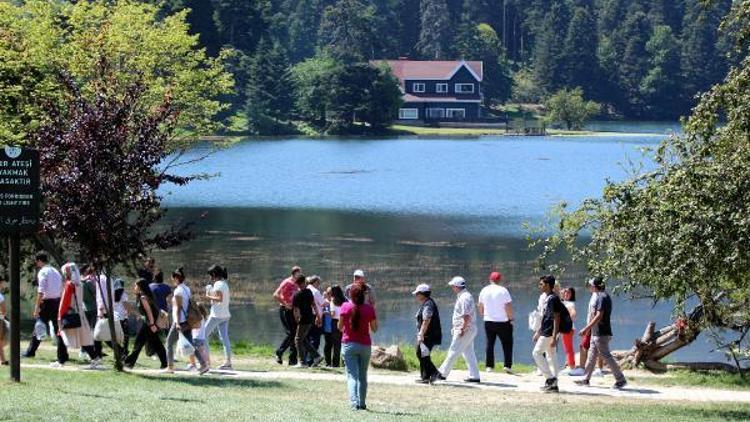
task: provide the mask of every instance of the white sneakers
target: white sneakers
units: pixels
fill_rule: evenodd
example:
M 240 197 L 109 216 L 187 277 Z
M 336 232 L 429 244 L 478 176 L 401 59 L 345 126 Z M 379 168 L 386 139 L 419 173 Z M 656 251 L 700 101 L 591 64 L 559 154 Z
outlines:
M 511 368 L 505 367 L 504 366 L 503 370 L 506 374 L 513 375 L 515 375 Z
M 580 366 L 569 371 L 568 374 L 570 376 L 582 376 L 585 374 L 585 370 L 582 368 Z
M 601 368 L 596 368 L 593 373 L 592 376 L 598 377 L 602 377 L 604 376 L 603 372 Z
M 89 364 L 89 369 L 96 370 L 102 369 L 103 367 L 101 363 L 101 359 L 93 359 Z
M 486 367 L 485 372 L 493 372 L 494 369 L 491 367 Z
M 53 361 L 55 362 L 51 362 L 49 366 L 51 367 L 49 368 L 64 368 L 64 364 L 57 361 Z

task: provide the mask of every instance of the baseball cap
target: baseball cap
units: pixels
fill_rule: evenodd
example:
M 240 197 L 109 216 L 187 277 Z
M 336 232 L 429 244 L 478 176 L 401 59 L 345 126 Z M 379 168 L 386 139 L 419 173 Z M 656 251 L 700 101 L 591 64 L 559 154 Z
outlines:
M 604 286 L 604 281 L 602 277 L 594 277 L 590 279 L 587 284 L 591 286 L 597 287 L 599 288 Z
M 464 278 L 459 276 L 457 276 L 452 278 L 450 282 L 448 284 L 449 286 L 462 287 L 466 287 L 466 282 Z
M 353 276 L 355 277 L 359 277 L 364 278 L 365 276 L 364 270 L 358 269 L 354 271 Z
M 489 280 L 492 281 L 500 281 L 502 278 L 502 274 L 498 272 L 492 272 L 489 276 Z
M 431 287 L 427 284 L 422 283 L 424 284 L 419 284 L 416 288 L 412 293 L 414 295 L 416 295 L 418 293 L 422 293 L 429 292 L 431 291 Z
M 293 266 L 291 269 L 290 274 L 293 274 L 294 272 L 301 271 L 301 267 L 297 266 Z

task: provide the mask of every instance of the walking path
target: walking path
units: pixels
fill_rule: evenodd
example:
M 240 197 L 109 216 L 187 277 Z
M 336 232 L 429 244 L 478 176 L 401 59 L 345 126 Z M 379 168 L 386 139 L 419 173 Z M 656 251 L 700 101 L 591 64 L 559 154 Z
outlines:
M 627 399 L 638 399 L 683 402 L 741 402 L 750 403 L 750 391 L 745 391 L 665 386 L 642 386 L 630 384 L 623 390 L 617 390 L 610 388 L 613 382 L 612 377 L 593 378 L 591 387 L 576 386 L 572 381 L 579 378 L 561 375 L 559 379 L 560 394 L 593 397 L 611 397 Z M 371 372 L 368 379 L 370 383 L 404 386 L 408 385 L 417 388 L 471 388 L 483 391 L 490 391 L 539 394 L 542 378 L 531 374 L 520 374 L 512 375 L 496 373 L 482 373 L 482 380 L 481 384 L 467 383 L 460 381 L 468 376 L 468 371 L 454 370 L 447 381 L 439 382 L 432 386 L 415 384 L 414 380 L 418 377 L 416 373 L 395 373 Z M 230 377 L 234 379 L 276 380 L 308 380 L 345 382 L 345 375 L 321 370 L 301 369 L 297 371 L 228 371 L 212 370 L 209 377 Z M 168 374 L 161 375 L 158 370 L 136 369 L 131 372 L 151 375 L 170 376 L 199 376 L 196 372 L 176 371 L 174 375 Z M 86 366 L 69 365 L 59 370 L 88 370 Z M 50 368 L 45 365 L 22 365 L 28 368 Z

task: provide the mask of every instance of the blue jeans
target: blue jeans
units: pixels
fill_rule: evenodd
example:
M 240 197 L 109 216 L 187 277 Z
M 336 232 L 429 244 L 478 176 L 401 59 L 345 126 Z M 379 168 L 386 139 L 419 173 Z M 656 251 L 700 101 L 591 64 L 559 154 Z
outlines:
M 218 328 L 219 336 L 223 344 L 225 358 L 228 363 L 231 359 L 231 346 L 228 334 L 228 326 L 229 318 L 223 318 L 209 317 L 206 323 L 205 331 L 206 341 L 216 328 Z
M 371 353 L 371 346 L 350 342 L 342 345 L 343 357 L 346 367 L 347 381 L 350 400 L 350 403 L 353 408 L 361 409 L 366 407 L 367 381 L 367 374 Z

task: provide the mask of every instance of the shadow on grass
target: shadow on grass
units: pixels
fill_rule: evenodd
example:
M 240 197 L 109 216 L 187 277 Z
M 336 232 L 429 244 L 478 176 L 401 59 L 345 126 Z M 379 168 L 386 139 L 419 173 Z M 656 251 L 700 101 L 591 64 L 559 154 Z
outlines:
M 369 408 L 364 412 L 376 415 L 386 415 L 398 417 L 413 416 L 418 416 L 421 414 L 419 413 L 403 411 L 398 411 L 374 410 Z
M 248 379 L 241 379 L 225 377 L 220 378 L 208 376 L 196 377 L 198 376 L 170 376 L 141 374 L 133 374 L 142 379 L 164 382 L 176 383 L 199 387 L 204 386 L 235 387 L 244 388 L 281 388 L 285 385 L 278 381 L 272 381 Z

